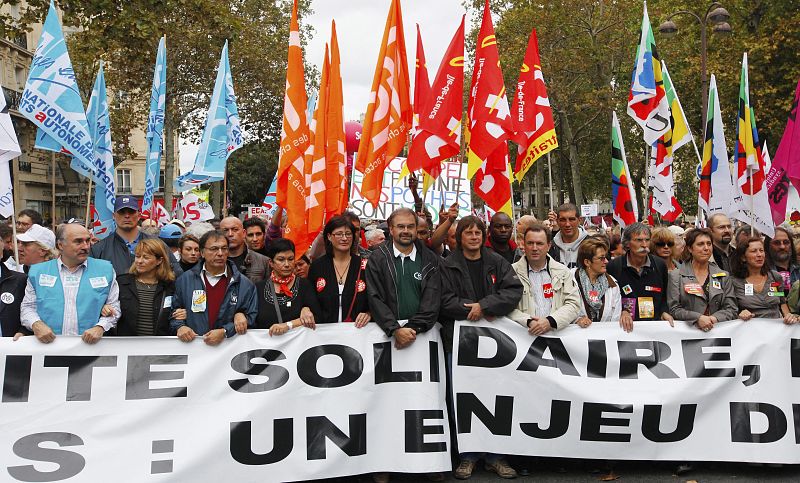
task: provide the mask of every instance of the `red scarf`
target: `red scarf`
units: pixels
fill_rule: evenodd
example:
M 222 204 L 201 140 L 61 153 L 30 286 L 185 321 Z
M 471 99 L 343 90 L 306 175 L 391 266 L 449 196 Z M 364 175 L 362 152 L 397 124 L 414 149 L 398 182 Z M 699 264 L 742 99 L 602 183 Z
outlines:
M 271 280 L 279 285 L 279 289 L 278 291 L 286 296 L 292 298 L 293 294 L 289 286 L 295 279 L 295 275 L 293 274 L 286 278 L 281 278 L 277 277 L 274 270 L 271 275 Z

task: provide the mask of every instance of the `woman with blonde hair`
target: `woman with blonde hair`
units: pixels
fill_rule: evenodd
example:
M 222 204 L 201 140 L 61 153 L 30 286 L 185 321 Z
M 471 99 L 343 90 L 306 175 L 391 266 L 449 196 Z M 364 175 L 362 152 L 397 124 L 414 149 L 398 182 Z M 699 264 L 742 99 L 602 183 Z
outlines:
M 651 253 L 663 259 L 667 267 L 667 271 L 671 271 L 681 266 L 677 259 L 675 247 L 676 245 L 676 238 L 673 232 L 665 227 L 657 227 L 652 230 L 649 248 Z
M 181 320 L 186 318 L 185 308 L 172 312 L 172 298 L 175 287 L 175 276 L 170 263 L 171 254 L 167 253 L 166 246 L 157 238 L 151 239 L 145 238 L 140 240 L 135 249 L 135 258 L 128 274 L 118 274 L 119 296 L 121 315 L 116 328 L 116 336 L 139 336 L 170 335 L 169 326 L 170 317 Z

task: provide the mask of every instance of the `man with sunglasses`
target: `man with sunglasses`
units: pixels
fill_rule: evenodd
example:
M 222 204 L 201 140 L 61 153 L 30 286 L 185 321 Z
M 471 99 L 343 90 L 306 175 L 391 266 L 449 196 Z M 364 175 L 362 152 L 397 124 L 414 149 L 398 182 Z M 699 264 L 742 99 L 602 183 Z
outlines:
M 650 253 L 649 247 L 651 235 L 651 230 L 647 225 L 637 222 L 626 227 L 622 235 L 622 244 L 627 254 L 615 258 L 607 265 L 607 273 L 616 279 L 620 287 L 622 299 L 622 314 L 620 323 L 626 332 L 633 331 L 633 320 L 668 320 L 672 325 L 673 319 L 667 311 L 666 291 L 668 272 L 664 261 Z
M 707 225 L 711 230 L 712 234 L 713 253 L 713 258 L 717 265 L 724 270 L 730 273 L 731 268 L 729 259 L 733 252 L 732 242 L 733 238 L 733 233 L 732 224 L 729 218 L 725 215 L 721 213 L 715 213 L 708 218 Z

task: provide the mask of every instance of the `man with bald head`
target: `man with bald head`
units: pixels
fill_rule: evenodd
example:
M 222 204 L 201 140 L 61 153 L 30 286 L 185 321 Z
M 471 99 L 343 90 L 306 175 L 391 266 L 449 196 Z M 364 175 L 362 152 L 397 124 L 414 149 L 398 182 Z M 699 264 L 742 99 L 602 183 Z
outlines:
M 56 231 L 56 244 L 60 252 L 59 258 L 34 265 L 29 270 L 27 284 L 21 308 L 21 322 L 24 327 L 32 331 L 38 340 L 44 343 L 52 342 L 57 335 L 81 335 L 84 342 L 92 344 L 98 341 L 106 332 L 115 326 L 120 315 L 119 292 L 114 270 L 110 262 L 89 257 L 91 233 L 79 224 L 61 224 Z M 111 306 L 111 315 L 101 316 L 104 305 Z
M 512 234 L 513 226 L 511 218 L 505 212 L 497 212 L 491 217 L 489 228 L 489 235 L 486 242 L 486 247 L 490 248 L 507 260 L 510 263 L 514 263 L 518 258 L 517 247 L 516 243 L 512 240 Z
M 229 249 L 228 254 L 228 260 L 234 264 L 241 274 L 245 276 L 254 283 L 258 282 L 264 279 L 268 271 L 268 258 L 252 250 L 249 250 L 245 242 L 246 236 L 246 232 L 242 222 L 239 218 L 232 216 L 228 216 L 221 220 L 220 225 L 220 230 L 224 232 L 227 240 Z

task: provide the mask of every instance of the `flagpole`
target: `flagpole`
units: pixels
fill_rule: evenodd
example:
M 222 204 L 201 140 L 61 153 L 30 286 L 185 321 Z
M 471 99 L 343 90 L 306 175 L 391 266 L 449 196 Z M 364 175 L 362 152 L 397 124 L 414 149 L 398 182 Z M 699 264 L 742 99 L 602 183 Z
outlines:
M 19 259 L 18 248 L 18 244 L 16 241 L 17 237 L 16 222 L 16 217 L 15 210 L 12 210 L 11 218 L 12 220 L 11 227 L 12 225 L 13 243 L 14 257 L 18 266 L 20 264 Z
M 550 212 L 554 210 L 553 197 L 553 183 L 552 179 L 551 160 L 551 156 L 549 151 L 547 154 L 548 173 L 549 183 Z
M 92 188 L 93 181 L 92 177 L 89 177 L 88 189 L 87 198 L 86 215 L 85 222 L 85 226 L 88 230 L 90 226 L 90 204 Z
M 52 195 L 52 225 L 54 232 L 56 229 L 56 193 L 55 189 L 56 183 L 55 179 L 56 175 L 56 159 L 55 152 L 51 152 L 51 157 L 52 177 L 51 181 Z
M 222 210 L 223 217 L 226 217 L 228 213 L 227 208 L 227 163 L 226 163 L 223 180 L 223 204 L 221 212 Z
M 753 237 L 754 235 L 754 199 L 752 175 L 752 169 L 748 168 L 748 175 L 750 194 L 750 236 Z

